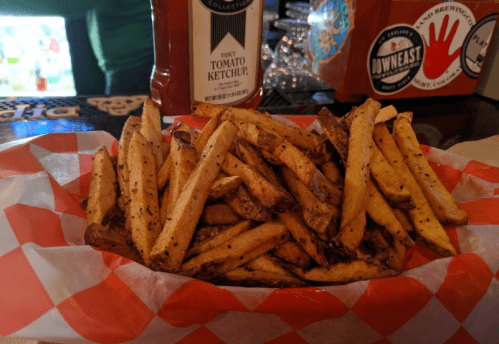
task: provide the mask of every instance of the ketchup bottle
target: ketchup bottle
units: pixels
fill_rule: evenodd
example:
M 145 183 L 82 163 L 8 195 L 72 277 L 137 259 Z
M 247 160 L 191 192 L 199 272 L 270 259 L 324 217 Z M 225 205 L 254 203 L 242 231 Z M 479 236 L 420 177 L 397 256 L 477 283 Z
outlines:
M 151 98 L 159 105 L 163 115 L 183 115 L 191 113 L 191 102 L 196 101 L 255 109 L 260 105 L 263 92 L 263 74 L 261 60 L 261 35 L 264 0 L 151 0 L 153 16 L 155 63 L 151 79 Z

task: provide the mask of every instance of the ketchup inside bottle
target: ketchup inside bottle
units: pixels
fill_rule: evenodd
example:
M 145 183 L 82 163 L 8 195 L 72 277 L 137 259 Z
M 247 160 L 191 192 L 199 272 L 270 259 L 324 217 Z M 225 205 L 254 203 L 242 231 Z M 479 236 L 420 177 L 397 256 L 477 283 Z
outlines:
M 192 80 L 190 64 L 192 61 L 190 35 L 192 20 L 189 15 L 190 3 L 194 1 L 205 3 L 205 0 L 151 0 L 153 15 L 155 62 L 151 78 L 151 99 L 160 106 L 162 114 L 169 116 L 190 114 L 192 100 L 211 102 L 204 99 L 192 99 L 191 93 L 192 89 L 191 81 L 197 84 L 204 80 Z M 261 29 L 251 34 L 259 34 L 257 50 L 258 66 L 256 70 L 256 87 L 253 92 L 240 102 L 228 104 L 236 107 L 256 109 L 260 104 L 263 93 L 263 72 L 261 62 Z M 257 4 L 261 3 L 262 9 L 259 13 L 263 13 L 264 0 L 239 0 L 239 3 L 249 3 L 253 1 Z M 225 0 L 218 0 L 219 6 L 228 6 L 223 2 L 232 3 Z M 260 28 L 262 19 L 260 15 Z M 237 21 L 235 25 L 240 26 Z M 255 18 L 248 18 L 249 21 Z

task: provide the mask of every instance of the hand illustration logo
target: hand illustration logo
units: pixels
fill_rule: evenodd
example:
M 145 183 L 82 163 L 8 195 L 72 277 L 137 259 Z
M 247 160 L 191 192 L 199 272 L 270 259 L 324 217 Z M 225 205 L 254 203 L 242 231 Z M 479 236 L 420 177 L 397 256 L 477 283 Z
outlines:
M 430 23 L 430 41 L 428 45 L 424 38 L 425 48 L 425 56 L 423 68 L 425 76 L 430 79 L 435 79 L 441 76 L 459 55 L 461 51 L 461 48 L 457 49 L 452 55 L 449 55 L 449 48 L 453 40 L 459 25 L 459 20 L 456 20 L 446 40 L 444 40 L 449 18 L 448 14 L 444 19 L 437 42 L 435 39 L 435 27 L 434 23 Z

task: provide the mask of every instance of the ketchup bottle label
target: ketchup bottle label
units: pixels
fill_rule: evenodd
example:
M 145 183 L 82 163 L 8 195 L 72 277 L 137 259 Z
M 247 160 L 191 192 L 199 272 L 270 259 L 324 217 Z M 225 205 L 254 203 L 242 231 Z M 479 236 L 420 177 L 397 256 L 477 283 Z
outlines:
M 190 0 L 189 11 L 190 30 L 189 34 L 190 42 L 190 72 L 191 100 L 201 101 L 216 104 L 233 105 L 243 102 L 252 96 L 258 88 L 258 77 L 260 58 L 261 30 L 262 0 Z

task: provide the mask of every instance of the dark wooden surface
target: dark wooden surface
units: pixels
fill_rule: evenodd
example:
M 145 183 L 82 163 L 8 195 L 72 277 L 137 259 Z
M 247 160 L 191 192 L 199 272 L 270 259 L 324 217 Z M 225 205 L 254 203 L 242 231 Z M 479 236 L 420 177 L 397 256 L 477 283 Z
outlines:
M 499 103 L 477 95 L 383 101 L 383 105 L 393 104 L 399 112 L 411 110 L 414 114 L 414 126 L 422 143 L 445 149 L 456 143 L 471 140 L 476 140 L 499 134 Z M 35 121 L 28 121 L 4 122 L 0 123 L 0 143 L 21 139 L 47 133 L 58 132 L 88 131 L 103 130 L 118 138 L 128 116 L 116 117 L 99 111 L 94 107 L 86 103 L 86 97 L 74 97 L 61 99 L 32 99 L 27 102 L 33 107 L 42 102 L 48 109 L 64 105 L 69 106 L 78 104 L 81 108 L 79 118 L 47 119 Z M 272 107 L 267 106 L 264 110 L 274 113 L 297 113 L 302 112 L 311 113 L 316 112 L 325 105 L 321 104 L 293 107 L 288 104 L 276 102 Z M 326 105 L 336 116 L 340 117 L 347 113 L 353 106 L 359 104 L 334 102 Z M 14 101 L 0 101 L 0 111 L 11 107 L 16 104 L 25 104 L 27 100 L 19 99 Z M 140 108 L 131 115 L 140 115 Z M 168 126 L 163 123 L 164 129 Z

